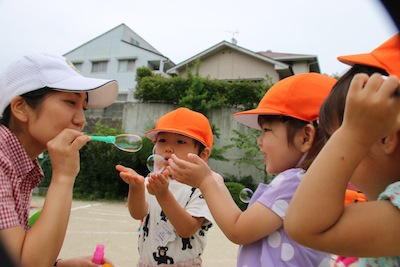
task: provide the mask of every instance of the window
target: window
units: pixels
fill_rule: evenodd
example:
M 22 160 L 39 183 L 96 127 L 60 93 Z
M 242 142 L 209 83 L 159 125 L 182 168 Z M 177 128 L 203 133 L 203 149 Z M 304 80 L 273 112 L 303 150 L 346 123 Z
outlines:
M 148 68 L 154 71 L 156 71 L 160 70 L 160 60 L 151 60 L 153 61 L 148 61 Z
M 81 72 L 82 71 L 82 67 L 83 63 L 81 62 L 74 62 L 73 64 L 78 71 Z
M 119 60 L 118 71 L 121 72 L 127 72 L 131 71 L 131 72 L 135 70 L 135 60 L 133 59 L 125 59 L 123 60 Z
M 139 46 L 140 44 L 138 41 L 131 37 L 130 39 L 130 43 L 135 44 L 133 45 Z
M 94 61 L 96 62 L 92 62 L 92 71 L 90 72 L 94 73 L 107 72 L 107 63 L 109 62 L 105 61 Z

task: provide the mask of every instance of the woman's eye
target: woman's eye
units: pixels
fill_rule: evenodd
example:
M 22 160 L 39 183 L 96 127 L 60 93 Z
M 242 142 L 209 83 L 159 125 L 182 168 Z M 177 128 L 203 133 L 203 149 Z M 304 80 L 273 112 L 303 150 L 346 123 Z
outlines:
M 180 144 L 185 144 L 186 142 L 182 140 L 178 140 L 177 143 Z
M 163 143 L 167 141 L 164 139 L 160 139 L 156 142 Z

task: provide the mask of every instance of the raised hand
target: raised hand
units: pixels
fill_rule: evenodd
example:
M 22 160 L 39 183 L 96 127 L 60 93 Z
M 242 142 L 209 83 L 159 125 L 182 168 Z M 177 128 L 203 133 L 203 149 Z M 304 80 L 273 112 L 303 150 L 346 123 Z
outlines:
M 144 184 L 144 180 L 145 178 L 132 169 L 121 165 L 116 165 L 116 170 L 120 172 L 120 176 L 123 181 L 131 186 L 135 187 L 135 186 Z
M 168 176 L 163 174 L 157 173 L 152 173 L 148 179 L 147 189 L 150 194 L 157 196 L 165 195 L 168 192 L 169 180 Z
M 356 74 L 350 85 L 349 91 L 346 99 L 346 103 L 342 128 L 350 130 L 349 133 L 351 133 L 355 140 L 363 145 L 369 146 L 376 141 L 400 130 L 400 96 L 398 95 L 399 89 L 399 81 L 397 77 L 391 76 L 385 79 L 379 74 L 374 74 L 370 77 L 365 74 Z
M 171 155 L 167 169 L 172 177 L 176 180 L 182 183 L 189 185 L 193 187 L 200 188 L 201 183 L 208 177 L 212 177 L 213 173 L 205 161 L 195 154 L 189 153 L 188 156 L 189 161 L 187 161 L 180 159 L 174 155 Z
M 68 129 L 64 129 L 61 133 L 47 143 L 47 147 L 52 167 L 53 179 L 60 179 L 67 178 L 67 181 L 74 183 L 75 179 L 79 172 L 80 168 L 80 162 L 79 151 L 89 140 L 90 142 L 90 137 L 85 135 L 81 132 L 76 130 Z

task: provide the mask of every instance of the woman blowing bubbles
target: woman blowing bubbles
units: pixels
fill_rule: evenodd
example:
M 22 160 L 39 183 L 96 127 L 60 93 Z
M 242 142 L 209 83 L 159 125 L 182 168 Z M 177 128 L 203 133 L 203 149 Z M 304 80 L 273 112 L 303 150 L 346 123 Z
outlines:
M 11 257 L 18 266 L 98 266 L 91 262 L 91 256 L 72 259 L 56 260 L 65 236 L 71 208 L 73 186 L 80 167 L 79 150 L 91 139 L 81 132 L 86 122 L 84 111 L 86 107 L 101 108 L 113 103 L 118 93 L 118 83 L 114 81 L 87 78 L 80 75 L 64 57 L 38 54 L 24 57 L 13 63 L 0 74 L 0 222 L 0 238 Z M 36 157 L 46 150 L 49 154 L 52 167 L 52 177 L 41 214 L 31 229 L 28 225 L 28 217 L 32 191 L 44 177 Z

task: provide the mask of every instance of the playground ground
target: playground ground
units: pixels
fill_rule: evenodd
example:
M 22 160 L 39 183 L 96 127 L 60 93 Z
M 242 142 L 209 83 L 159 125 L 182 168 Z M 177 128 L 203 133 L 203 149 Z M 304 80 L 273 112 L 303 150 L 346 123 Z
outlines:
M 77 201 L 73 200 L 70 219 L 63 247 L 60 253 L 60 258 L 66 258 L 93 254 L 97 244 L 105 244 L 105 255 L 118 267 L 123 267 L 136 266 L 138 258 L 137 244 L 139 221 L 132 219 L 125 204 L 121 202 Z M 216 227 L 211 228 L 208 234 L 208 243 L 202 258 L 204 267 L 236 266 L 236 257 L 238 246 L 232 243 L 226 238 L 218 227 L 214 225 Z M 33 196 L 31 204 L 31 214 L 43 207 L 44 197 Z
M 116 267 L 135 267 L 138 259 L 137 242 L 138 235 L 139 221 L 133 220 L 130 216 L 127 208 L 123 202 L 79 201 L 74 200 L 72 206 L 70 219 L 65 240 L 60 254 L 60 258 L 67 258 L 88 255 L 92 255 L 98 243 L 105 245 L 105 253 L 108 258 L 112 260 Z M 235 267 L 238 246 L 230 242 L 223 234 L 215 223 L 208 233 L 208 243 L 202 258 L 204 267 Z M 32 203 L 31 214 L 43 207 L 44 197 L 33 196 Z M 356 267 L 356 264 L 350 267 Z

